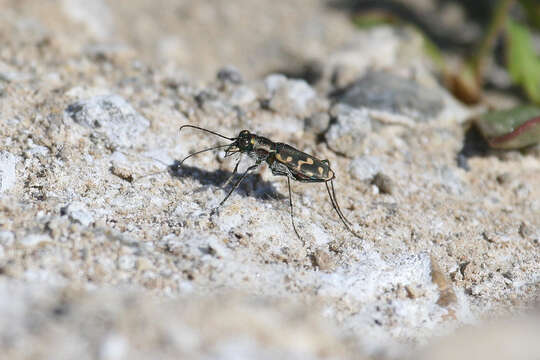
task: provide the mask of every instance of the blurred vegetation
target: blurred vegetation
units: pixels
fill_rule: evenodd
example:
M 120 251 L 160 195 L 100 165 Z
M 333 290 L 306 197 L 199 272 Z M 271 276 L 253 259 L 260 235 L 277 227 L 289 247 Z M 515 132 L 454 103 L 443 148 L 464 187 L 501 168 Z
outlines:
M 486 87 L 517 93 L 525 98 L 524 103 L 513 108 L 488 112 L 477 117 L 473 123 L 487 141 L 490 147 L 500 149 L 519 149 L 540 143 L 540 107 L 531 104 L 540 105 L 540 59 L 536 50 L 540 45 L 540 5 L 540 0 L 433 0 L 427 7 L 432 7 L 423 14 L 421 6 L 399 0 L 342 0 L 340 4 L 347 7 L 355 14 L 354 21 L 356 25 L 363 28 L 386 24 L 412 27 L 424 37 L 425 51 L 439 68 L 448 89 L 459 99 L 468 104 L 481 104 Z M 438 17 L 433 15 L 433 6 L 441 6 L 444 10 L 438 9 L 438 15 L 442 16 L 450 3 L 465 11 L 459 30 L 445 27 Z M 506 70 L 511 84 L 507 82 L 503 86 L 492 81 L 493 64 Z M 478 26 L 480 35 L 471 41 L 464 33 L 466 26 L 472 23 Z M 445 61 L 449 54 L 460 59 L 458 63 Z
M 538 143 L 540 136 L 540 107 L 529 105 L 521 105 L 510 109 L 489 112 L 480 116 L 475 122 L 476 125 L 491 147 L 501 149 L 516 149 L 523 148 Z
M 508 48 L 507 64 L 508 70 L 514 82 L 522 87 L 525 91 L 528 97 L 535 103 L 540 103 L 540 61 L 535 51 L 530 32 L 527 27 L 511 20 L 508 20 L 507 28 Z
M 444 60 L 444 51 L 448 50 L 459 53 L 456 49 L 463 45 L 459 39 L 452 38 L 452 34 L 442 34 L 443 31 L 435 26 L 435 30 L 426 25 L 429 21 L 424 19 L 401 2 L 394 2 L 385 0 L 375 1 L 367 1 L 357 0 L 350 3 L 355 5 L 355 23 L 361 27 L 372 26 L 378 24 L 407 24 L 412 26 L 425 36 L 427 52 L 441 68 L 447 86 L 457 98 L 468 104 L 476 104 L 482 100 L 489 62 L 502 62 L 515 86 L 522 89 L 522 93 L 533 103 L 540 104 L 540 59 L 537 55 L 532 34 L 540 27 L 540 2 L 536 0 L 527 0 L 455 1 L 454 2 L 466 10 L 482 29 L 482 36 L 478 41 L 467 49 L 468 55 L 461 55 L 461 63 L 457 66 L 447 64 Z M 449 0 L 439 0 L 439 4 L 451 2 Z M 457 46 L 449 47 L 448 44 Z

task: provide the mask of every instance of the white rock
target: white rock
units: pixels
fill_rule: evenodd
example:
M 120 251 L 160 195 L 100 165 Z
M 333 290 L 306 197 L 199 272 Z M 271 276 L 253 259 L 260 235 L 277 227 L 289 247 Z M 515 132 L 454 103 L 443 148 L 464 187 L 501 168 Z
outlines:
M 69 105 L 64 112 L 64 121 L 68 123 L 70 119 L 80 124 L 92 129 L 106 136 L 114 145 L 126 147 L 130 146 L 138 136 L 148 128 L 150 124 L 148 120 L 142 116 L 127 102 L 121 97 L 117 95 L 102 95 L 75 102 Z
M 264 82 L 267 89 L 270 93 L 277 91 L 278 88 L 284 85 L 287 81 L 287 77 L 281 74 L 271 74 L 264 79 Z
M 101 345 L 99 359 L 108 360 L 116 360 L 125 359 L 128 351 L 129 346 L 128 341 L 125 337 L 120 334 L 112 333 L 114 334 L 110 334 L 106 337 Z
M 14 67 L 9 65 L 4 62 L 0 61 L 0 82 L 18 82 L 26 80 L 30 78 L 30 76 L 26 74 L 20 72 Z
M 118 268 L 122 270 L 130 270 L 134 268 L 136 263 L 136 258 L 132 255 L 123 255 L 118 258 Z
M 51 242 L 52 239 L 47 235 L 45 234 L 31 234 L 26 236 L 19 241 L 20 244 L 26 247 L 34 247 L 39 245 L 43 243 L 46 243 Z
M 246 86 L 241 86 L 237 88 L 236 88 L 231 95 L 231 96 L 230 100 L 232 104 L 237 105 L 243 105 L 248 104 L 256 100 L 257 98 L 255 91 L 250 88 Z
M 364 108 L 356 109 L 345 105 L 339 104 L 332 109 L 332 115 L 338 119 L 329 129 L 325 136 L 329 146 L 334 151 L 351 156 L 357 156 L 362 154 L 364 140 L 368 134 L 372 132 L 372 125 L 368 110 Z
M 83 203 L 76 201 L 71 203 L 62 209 L 71 221 L 79 223 L 84 226 L 87 226 L 94 222 L 93 216 Z
M 273 74 L 265 78 L 264 83 L 270 100 L 269 105 L 273 110 L 283 112 L 290 113 L 296 115 L 307 115 L 310 101 L 316 99 L 316 92 L 308 83 L 303 80 L 295 80 L 287 79 L 284 75 L 278 74 Z
M 0 244 L 7 246 L 8 246 L 12 245 L 15 239 L 14 233 L 10 231 L 4 230 L 5 231 L 0 231 Z
M 381 169 L 380 163 L 380 159 L 374 156 L 361 156 L 353 159 L 349 167 L 349 173 L 355 178 L 361 181 L 368 181 L 372 179 Z
M 17 158 L 12 154 L 6 151 L 0 151 L 0 193 L 5 192 L 14 186 L 16 181 L 16 176 L 15 167 L 17 162 Z

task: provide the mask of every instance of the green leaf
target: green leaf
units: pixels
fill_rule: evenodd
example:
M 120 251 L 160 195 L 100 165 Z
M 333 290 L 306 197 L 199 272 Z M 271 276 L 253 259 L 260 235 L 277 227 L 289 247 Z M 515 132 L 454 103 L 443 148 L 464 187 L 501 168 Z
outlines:
M 507 64 L 509 72 L 514 82 L 522 86 L 530 99 L 536 103 L 540 103 L 540 61 L 535 52 L 531 38 L 531 34 L 527 28 L 513 21 L 509 20 L 507 24 L 508 45 Z
M 509 149 L 516 149 L 540 143 L 540 108 L 532 105 L 522 105 L 514 108 L 486 113 L 477 118 L 475 122 L 479 129 L 492 148 Z

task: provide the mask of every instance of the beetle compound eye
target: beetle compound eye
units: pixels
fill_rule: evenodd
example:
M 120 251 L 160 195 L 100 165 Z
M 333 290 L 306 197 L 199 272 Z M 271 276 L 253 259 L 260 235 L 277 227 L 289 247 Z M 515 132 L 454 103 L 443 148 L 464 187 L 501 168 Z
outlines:
M 247 148 L 249 145 L 249 139 L 245 138 L 240 140 L 242 141 L 240 142 L 242 147 L 245 148 Z

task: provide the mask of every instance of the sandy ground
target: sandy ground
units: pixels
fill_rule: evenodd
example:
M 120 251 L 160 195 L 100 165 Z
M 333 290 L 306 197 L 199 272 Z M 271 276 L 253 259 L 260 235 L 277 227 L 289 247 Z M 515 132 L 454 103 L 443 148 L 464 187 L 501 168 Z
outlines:
M 540 275 L 540 152 L 536 149 L 508 152 L 462 151 L 470 136 L 465 122 L 475 110 L 462 106 L 439 86 L 418 35 L 405 28 L 355 31 L 346 16 L 318 1 L 274 1 L 270 4 L 245 0 L 205 2 L 175 1 L 86 1 L 19 2 L 2 0 L 0 24 L 0 343 L 8 359 L 53 358 L 147 359 L 155 358 L 232 359 L 246 358 L 452 358 L 469 356 L 484 359 L 538 357 L 538 306 Z M 332 207 L 323 184 L 291 182 L 298 239 L 291 225 L 286 177 L 274 177 L 266 164 L 251 173 L 216 215 L 211 212 L 227 194 L 236 156 L 225 158 L 223 150 L 202 153 L 178 167 L 178 161 L 197 150 L 228 143 L 224 139 L 192 129 L 178 131 L 181 124 L 194 124 L 234 138 L 242 128 L 330 161 L 338 200 L 358 237 L 348 232 Z M 315 84 L 273 73 L 301 74 L 307 69 L 318 76 Z M 332 97 L 329 91 L 354 82 L 354 86 Z M 485 326 L 482 321 L 527 314 Z M 243 171 L 254 161 L 243 156 L 238 171 Z

